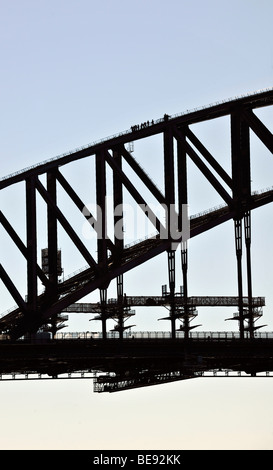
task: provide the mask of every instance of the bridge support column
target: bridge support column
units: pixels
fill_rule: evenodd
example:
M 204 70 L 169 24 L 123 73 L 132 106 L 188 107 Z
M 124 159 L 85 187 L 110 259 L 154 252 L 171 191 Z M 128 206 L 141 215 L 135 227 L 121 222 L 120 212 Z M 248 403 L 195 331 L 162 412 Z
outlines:
M 30 314 L 32 315 L 37 313 L 37 230 L 36 223 L 37 225 L 36 216 L 36 197 L 35 176 L 26 180 L 26 211 L 27 245 L 27 302 Z
M 97 238 L 98 262 L 102 275 L 107 271 L 107 244 L 106 221 L 106 171 L 105 156 L 103 152 L 98 152 L 96 155 L 96 195 L 97 205 L 99 212 L 100 216 L 98 218 L 100 225 L 100 229 Z M 107 300 L 107 287 L 105 286 L 100 289 L 101 316 L 102 326 L 102 335 L 103 339 L 107 338 L 106 324 L 107 314 L 106 306 Z
M 175 252 L 175 250 L 168 251 L 168 263 L 169 277 L 170 299 L 170 310 L 171 330 L 171 336 L 173 340 L 176 336 L 175 323 L 176 308 L 175 303 Z
M 107 316 L 106 303 L 107 305 L 107 290 L 106 288 L 102 288 L 101 290 L 100 288 L 100 296 L 101 312 L 102 330 L 102 338 L 105 339 L 107 338 L 106 322 Z
M 175 190 L 174 167 L 174 145 L 172 132 L 169 126 L 164 132 L 164 169 L 165 187 L 166 209 L 166 228 L 167 226 L 169 240 L 171 240 L 171 233 L 172 229 L 171 224 L 171 215 L 173 212 L 175 201 Z M 175 250 L 172 249 L 168 251 L 168 265 L 169 277 L 170 299 L 170 310 L 171 332 L 171 336 L 174 340 L 176 336 L 175 325 L 175 318 L 176 312 L 174 296 L 175 296 Z
M 236 248 L 237 266 L 238 293 L 239 303 L 238 302 L 239 316 L 239 325 L 240 339 L 244 339 L 244 322 L 243 313 L 244 315 L 243 308 L 243 295 L 242 272 L 242 223 L 241 219 L 237 219 L 234 221 L 235 227 L 235 244 Z
M 57 297 L 58 281 L 58 245 L 57 224 L 57 220 L 56 215 L 53 209 L 48 204 L 47 209 L 47 220 L 48 254 L 48 276 L 50 283 L 50 292 L 48 292 L 51 301 L 56 301 Z M 47 190 L 54 204 L 57 204 L 57 196 L 56 179 L 56 175 L 52 172 L 47 172 Z
M 245 213 L 245 209 L 251 199 L 251 176 L 250 153 L 250 131 L 248 123 L 245 120 L 240 109 L 236 109 L 231 115 L 231 143 L 232 165 L 233 195 L 233 199 L 235 203 L 235 208 L 237 213 L 235 223 L 236 251 L 237 256 L 238 274 L 239 306 L 240 337 L 244 338 L 244 319 L 242 301 L 242 278 L 241 268 L 242 250 L 242 231 L 241 224 L 242 218 L 244 215 L 246 244 L 247 248 L 248 278 L 248 282 L 249 296 L 252 297 L 251 290 L 250 252 L 250 217 Z M 252 298 L 249 307 L 251 309 Z
M 118 326 L 119 336 L 121 340 L 123 339 L 124 321 L 124 317 L 123 312 L 124 314 L 123 307 L 123 275 L 119 275 L 117 278 L 117 288 L 118 308 Z
M 188 205 L 188 192 L 187 185 L 188 187 L 187 174 L 187 153 L 185 149 L 185 144 L 186 140 L 185 133 L 181 131 L 181 138 L 177 142 L 177 169 L 178 191 L 179 215 L 179 223 L 178 228 L 180 233 L 186 228 L 182 225 L 189 222 L 183 216 L 184 211 L 184 207 Z M 183 326 L 184 334 L 186 340 L 189 336 L 189 320 L 188 297 L 188 283 L 187 279 L 188 263 L 188 248 L 187 239 L 186 241 L 182 239 L 181 244 L 181 262 L 182 266 L 183 286 L 184 309 Z
M 183 327 L 184 331 L 185 339 L 188 339 L 189 335 L 189 321 L 188 300 L 188 288 L 187 277 L 188 261 L 187 244 L 188 243 L 184 242 L 182 247 L 181 254 L 182 267 L 183 281 L 183 288 L 184 310 L 184 322 Z
M 254 338 L 254 321 L 253 316 L 252 293 L 252 284 L 251 261 L 251 221 L 250 210 L 244 215 L 245 235 L 246 252 L 247 268 L 247 278 L 248 292 L 249 324 L 249 330 L 250 338 Z
M 114 262 L 116 266 L 120 266 L 120 261 L 121 261 L 124 248 L 124 237 L 123 226 L 124 222 L 123 217 L 123 188 L 121 180 L 116 172 L 113 172 L 113 199 L 114 207 L 113 205 L 114 213 L 114 239 L 115 247 L 114 258 Z M 117 321 L 118 321 L 117 325 L 120 339 L 123 340 L 124 324 L 124 318 L 123 295 L 123 275 L 121 274 L 117 276 L 117 299 L 118 303 L 117 314 L 118 316 Z M 122 171 L 122 157 L 121 153 L 119 149 L 113 149 L 113 157 L 115 162 Z

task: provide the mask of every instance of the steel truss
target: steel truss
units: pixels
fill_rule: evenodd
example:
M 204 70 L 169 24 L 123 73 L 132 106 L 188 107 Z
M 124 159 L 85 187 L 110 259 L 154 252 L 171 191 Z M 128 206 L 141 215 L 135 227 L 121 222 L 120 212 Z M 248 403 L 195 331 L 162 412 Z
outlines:
M 27 262 L 27 290 L 25 299 L 4 267 L 0 264 L 0 278 L 18 306 L 0 319 L 0 328 L 14 340 L 51 324 L 51 331 L 57 331 L 63 311 L 93 291 L 100 289 L 100 311 L 103 337 L 107 335 L 107 288 L 113 279 L 117 280 L 117 308 L 116 313 L 121 339 L 125 327 L 124 320 L 130 313 L 124 304 L 123 277 L 125 273 L 157 255 L 166 252 L 168 257 L 170 313 L 171 333 L 175 339 L 177 317 L 183 318 L 183 328 L 186 338 L 189 332 L 192 312 L 189 301 L 187 281 L 188 255 L 187 242 L 180 236 L 174 236 L 171 223 L 171 209 L 175 204 L 178 208 L 178 233 L 182 233 L 184 227 L 182 207 L 188 204 L 187 158 L 190 158 L 209 183 L 223 199 L 224 207 L 190 220 L 190 237 L 194 237 L 230 219 L 234 219 L 236 252 L 238 271 L 238 317 L 240 334 L 243 339 L 247 330 L 253 338 L 255 329 L 255 310 L 252 294 L 251 249 L 251 210 L 273 201 L 273 191 L 252 195 L 251 190 L 250 149 L 250 131 L 254 132 L 260 141 L 273 153 L 273 135 L 253 111 L 273 104 L 273 89 L 214 105 L 172 118 L 167 116 L 158 122 L 143 126 L 132 126 L 131 131 L 52 160 L 0 180 L 0 190 L 12 186 L 16 189 L 16 183 L 24 181 L 26 201 L 26 243 L 20 238 L 4 213 L 0 211 L 0 223 Z M 106 223 L 107 216 L 106 197 L 108 189 L 106 181 L 106 168 L 112 169 L 114 208 L 123 205 L 123 193 L 125 188 L 156 229 L 158 235 L 126 248 L 122 237 L 109 238 Z M 231 152 L 231 175 L 229 175 L 193 132 L 190 125 L 228 115 L 230 122 Z M 96 203 L 101 209 L 101 219 L 99 223 L 61 172 L 62 167 L 70 163 L 91 156 L 95 159 L 96 193 Z M 164 192 L 160 191 L 126 148 L 126 144 L 155 135 L 162 135 L 164 159 Z M 72 221 L 67 218 L 58 206 L 58 189 L 60 185 L 75 206 L 92 225 L 97 235 L 97 258 L 89 251 L 72 227 Z M 66 280 L 59 279 L 58 223 L 63 228 L 76 248 L 86 261 L 87 268 Z M 46 274 L 38 261 L 37 246 L 37 194 L 43 198 L 47 208 L 47 240 L 48 268 Z M 122 168 L 125 161 L 158 203 L 166 208 L 166 225 L 161 222 L 142 195 L 140 189 L 134 186 Z M 183 308 L 178 311 L 175 299 L 175 252 L 180 242 L 183 280 Z M 242 285 L 242 223 L 244 223 L 247 266 L 247 309 L 244 305 Z M 115 216 L 114 225 L 123 223 L 123 211 Z M 38 278 L 45 288 L 42 294 L 38 294 Z M 41 175 L 46 175 L 46 185 L 41 182 Z M 176 178 L 178 182 L 177 195 L 175 184 Z M 175 145 L 178 153 L 175 160 Z

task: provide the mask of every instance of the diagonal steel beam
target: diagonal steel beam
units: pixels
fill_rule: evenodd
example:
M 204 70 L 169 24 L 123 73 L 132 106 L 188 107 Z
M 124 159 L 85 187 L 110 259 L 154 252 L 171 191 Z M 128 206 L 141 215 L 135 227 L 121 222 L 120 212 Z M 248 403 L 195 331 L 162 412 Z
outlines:
M 17 233 L 13 228 L 10 223 L 5 216 L 1 210 L 0 212 L 0 222 L 8 234 L 21 252 L 26 259 L 27 259 L 27 249 L 25 245 L 20 238 Z M 48 279 L 38 264 L 36 265 L 37 273 L 41 281 L 44 285 L 49 285 L 49 283 Z
M 189 144 L 183 137 L 179 130 L 173 127 L 174 136 L 181 144 L 185 149 L 187 153 L 202 173 L 228 205 L 231 207 L 233 206 L 233 200 L 232 198 L 205 164 L 200 158 L 194 150 Z
M 120 152 L 127 162 L 135 172 L 152 194 L 158 201 L 161 205 L 162 204 L 166 203 L 166 200 L 164 196 L 161 192 L 156 186 L 143 169 L 133 157 L 125 148 L 124 146 L 120 146 Z
M 107 163 L 111 166 L 112 170 L 116 172 L 119 176 L 123 184 L 149 219 L 153 224 L 160 234 L 166 234 L 166 230 L 144 199 L 139 192 L 118 165 L 115 160 L 107 150 L 105 156 Z
M 43 318 L 46 319 L 59 312 L 73 303 L 75 303 L 86 295 L 101 287 L 106 283 L 110 283 L 110 281 L 118 276 L 127 272 L 131 269 L 162 253 L 170 248 L 172 242 L 165 240 L 161 244 L 156 246 L 147 252 L 144 253 L 126 263 L 122 265 L 112 269 L 106 273 L 103 277 L 99 277 L 95 279 L 90 279 L 84 286 L 80 287 L 61 299 L 53 305 L 43 312 Z
M 264 144 L 269 150 L 272 154 L 273 152 L 273 135 L 270 131 L 254 113 L 250 110 L 243 110 L 242 115 L 242 116 L 257 136 Z
M 186 128 L 185 131 L 186 135 L 192 143 L 203 156 L 207 161 L 231 189 L 233 185 L 232 180 L 232 179 L 217 161 L 200 141 L 192 131 L 188 128 Z
M 82 213 L 86 220 L 90 222 L 90 218 L 93 221 L 92 226 L 97 233 L 98 233 L 98 227 L 97 229 L 96 219 L 71 186 L 68 182 L 60 172 L 59 169 L 56 173 L 56 175 L 57 179 L 70 198 L 71 198 L 74 203 Z M 112 241 L 107 236 L 106 241 L 107 239 L 107 246 L 109 250 L 114 251 L 115 247 Z
M 98 272 L 98 265 L 78 236 L 65 217 L 60 210 L 52 200 L 49 195 L 47 191 L 39 180 L 37 180 L 36 185 L 38 191 L 45 201 L 52 209 L 55 213 L 57 218 L 79 251 L 85 259 L 89 265 L 93 267 Z
M 88 274 L 87 282 L 82 285 L 79 285 L 78 289 L 74 289 L 55 303 L 43 311 L 41 321 L 43 323 L 52 316 L 60 312 L 71 304 L 76 302 L 91 292 L 99 288 L 106 283 L 108 283 L 113 279 L 120 275 L 125 273 L 152 258 L 170 249 L 171 245 L 171 242 L 167 240 L 161 240 L 160 242 L 154 240 L 155 244 L 146 251 L 140 252 L 136 257 L 132 257 L 127 260 L 127 256 L 124 255 L 123 263 L 119 266 L 106 272 L 103 276 L 95 277 L 94 273 Z M 227 206 L 225 213 L 219 215 L 219 216 L 210 223 L 208 222 L 197 224 L 197 226 L 191 227 L 191 238 L 196 236 L 206 231 L 235 217 L 236 215 L 234 210 L 230 211 Z M 18 332 L 18 336 L 25 334 L 22 331 L 19 326 Z M 17 329 L 14 329 L 14 335 L 16 336 Z M 250 205 L 249 209 L 256 208 Z
M 27 255 L 27 249 L 25 245 L 22 241 L 5 216 L 1 210 L 0 212 L 0 222 L 6 231 L 13 241 L 24 256 L 26 259 Z
M 27 306 L 26 302 L 25 302 L 17 289 L 3 267 L 1 263 L 0 266 L 0 277 L 11 295 L 23 313 L 27 313 Z

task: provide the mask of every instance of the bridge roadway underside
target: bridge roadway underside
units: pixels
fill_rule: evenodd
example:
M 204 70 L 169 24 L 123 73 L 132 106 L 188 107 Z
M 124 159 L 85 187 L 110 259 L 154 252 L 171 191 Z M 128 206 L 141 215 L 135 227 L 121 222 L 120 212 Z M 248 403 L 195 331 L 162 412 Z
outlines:
M 150 374 L 163 374 L 178 370 L 181 374 L 181 379 L 193 377 L 200 372 L 225 369 L 244 372 L 253 376 L 259 372 L 273 372 L 273 339 L 245 339 L 217 340 L 205 339 L 190 339 L 186 341 L 182 339 L 125 339 L 121 341 L 116 339 L 68 340 L 53 340 L 43 343 L 28 343 L 23 341 L 11 342 L 0 342 L 0 374 L 46 374 L 53 377 L 57 377 L 61 374 L 81 372 L 92 372 L 113 373 L 120 377 L 130 378 L 141 374 L 145 371 Z

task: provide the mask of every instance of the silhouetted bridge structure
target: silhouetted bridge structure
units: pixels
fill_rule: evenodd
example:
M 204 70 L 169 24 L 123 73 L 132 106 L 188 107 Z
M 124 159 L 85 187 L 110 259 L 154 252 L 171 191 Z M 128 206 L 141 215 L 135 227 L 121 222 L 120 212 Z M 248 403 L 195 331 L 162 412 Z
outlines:
M 96 391 L 111 391 L 200 376 L 212 371 L 213 376 L 220 370 L 253 375 L 263 372 L 270 376 L 273 354 L 271 334 L 258 333 L 265 297 L 253 297 L 251 263 L 251 211 L 273 202 L 273 189 L 253 192 L 251 186 L 251 153 L 250 130 L 273 154 L 273 135 L 253 111 L 273 105 L 273 88 L 170 117 L 166 115 L 161 119 L 132 126 L 131 130 L 49 160 L 1 179 L 0 189 L 17 191 L 18 185 L 24 185 L 26 237 L 23 241 L 2 209 L 0 213 L 0 224 L 26 263 L 26 293 L 22 293 L 9 273 L 9 267 L 0 266 L 0 278 L 17 305 L 1 315 L 0 370 L 2 376 L 32 375 L 55 377 L 65 374 L 96 374 Z M 188 297 L 188 240 L 229 220 L 234 221 L 238 292 L 232 297 Z M 169 284 L 162 287 L 161 296 L 125 296 L 123 282 L 125 273 L 165 252 L 167 253 Z M 231 173 L 227 172 L 193 132 L 194 124 L 215 120 L 224 116 L 229 118 L 231 147 L 230 163 Z M 237 310 L 232 318 L 238 322 L 238 332 L 222 337 L 211 334 L 193 332 L 197 306 L 218 306 L 235 306 Z M 188 158 L 192 161 L 224 202 L 221 206 L 188 218 Z M 131 143 L 157 135 L 162 135 L 164 175 L 164 191 L 160 190 L 133 156 L 130 147 Z M 134 306 L 167 306 L 170 329 L 168 337 L 149 336 L 139 337 L 126 322 L 134 315 Z M 95 201 L 97 209 L 94 215 L 61 170 L 71 163 L 83 159 L 90 159 L 95 165 Z M 125 223 L 124 198 L 125 190 L 157 233 L 126 246 L 123 228 Z M 87 337 L 85 332 L 76 339 L 59 333 L 70 313 L 88 313 L 101 322 L 101 331 L 97 336 Z M 68 277 L 63 279 L 58 236 L 60 226 L 88 265 Z M 73 227 L 73 223 L 57 202 L 60 187 L 96 235 L 95 249 L 91 249 Z M 38 240 L 37 221 L 39 216 L 38 195 L 46 206 L 47 244 L 42 251 L 42 264 L 38 259 Z M 177 267 L 175 253 L 181 250 L 181 261 L 183 288 L 178 294 L 175 290 Z M 100 293 L 100 302 L 93 304 L 79 301 L 98 289 Z M 247 293 L 243 294 L 243 240 L 245 240 Z M 114 279 L 117 283 L 117 295 L 115 299 L 107 299 L 108 286 Z M 163 218 L 155 212 L 146 193 L 163 209 Z M 109 192 L 113 202 L 113 218 L 109 218 L 107 199 Z M 106 331 L 109 318 L 117 322 L 113 332 Z M 130 179 L 132 173 L 139 179 L 139 187 Z M 110 169 L 113 183 L 109 186 L 107 173 Z M 39 284 L 44 287 L 39 294 Z

